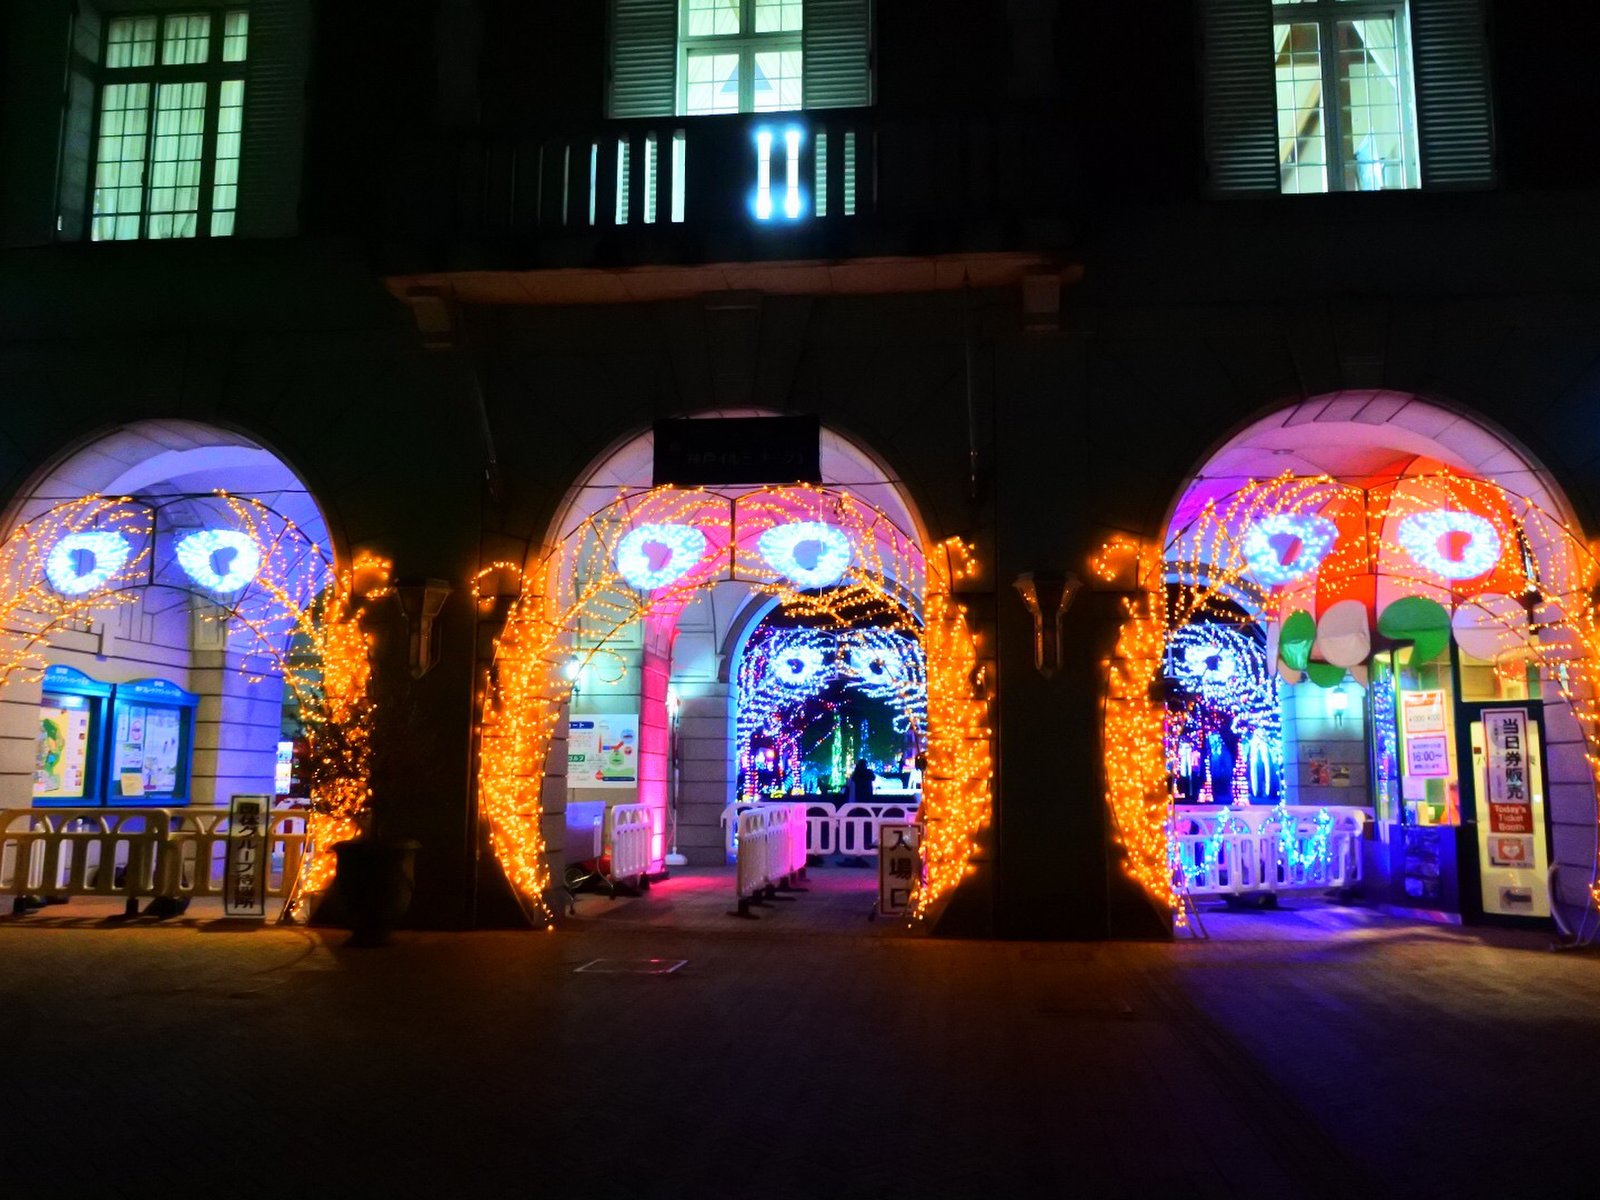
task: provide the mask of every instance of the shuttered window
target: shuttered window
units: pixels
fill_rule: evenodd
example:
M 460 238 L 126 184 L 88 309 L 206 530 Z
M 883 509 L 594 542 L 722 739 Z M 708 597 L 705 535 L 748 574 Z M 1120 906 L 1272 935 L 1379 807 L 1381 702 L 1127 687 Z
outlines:
M 62 239 L 119 240 L 291 235 L 297 231 L 306 66 L 309 60 L 309 0 L 253 0 L 246 4 L 209 7 L 176 3 L 140 13 L 99 13 L 84 3 L 74 23 L 74 50 L 68 81 L 56 235 Z
M 612 0 L 608 110 L 614 118 L 753 112 L 864 105 L 871 102 L 870 53 L 870 0 Z
M 1292 193 L 1484 186 L 1492 183 L 1492 152 L 1481 0 L 1201 0 L 1207 154 L 1211 189 L 1223 193 Z

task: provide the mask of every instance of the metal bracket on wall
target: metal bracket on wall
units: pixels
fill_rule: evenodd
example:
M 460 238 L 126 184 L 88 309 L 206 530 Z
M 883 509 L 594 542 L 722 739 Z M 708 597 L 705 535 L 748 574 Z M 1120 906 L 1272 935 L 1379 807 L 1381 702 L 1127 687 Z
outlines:
M 408 658 L 411 675 L 421 677 L 438 662 L 441 630 L 435 622 L 452 590 L 451 586 L 443 580 L 429 579 L 419 583 L 398 585 L 395 592 L 409 628 Z
M 1057 575 L 1044 575 L 1028 572 L 1020 575 L 1012 582 L 1034 620 L 1035 638 L 1035 666 L 1045 678 L 1052 678 L 1063 666 L 1063 629 L 1064 617 L 1082 583 L 1075 574 Z

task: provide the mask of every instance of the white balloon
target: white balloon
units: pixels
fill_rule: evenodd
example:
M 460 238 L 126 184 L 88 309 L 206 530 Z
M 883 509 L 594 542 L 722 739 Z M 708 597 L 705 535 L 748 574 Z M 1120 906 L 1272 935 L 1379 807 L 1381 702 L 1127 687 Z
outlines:
M 1337 602 L 1328 608 L 1317 622 L 1317 635 L 1313 648 L 1315 656 L 1333 665 L 1347 668 L 1366 662 L 1371 650 L 1370 618 L 1367 607 L 1362 601 L 1350 599 Z

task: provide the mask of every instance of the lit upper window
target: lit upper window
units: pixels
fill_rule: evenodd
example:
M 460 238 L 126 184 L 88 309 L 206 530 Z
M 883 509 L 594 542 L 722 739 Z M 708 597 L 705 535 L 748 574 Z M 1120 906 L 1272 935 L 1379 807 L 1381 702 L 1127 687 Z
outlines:
M 686 115 L 789 110 L 802 108 L 802 34 L 805 8 L 801 0 L 681 0 L 680 27 L 679 111 Z
M 1273 29 L 1282 192 L 1371 191 L 1418 187 L 1419 180 L 1406 3 L 1371 3 L 1366 0 L 1273 0 L 1276 12 Z
M 91 238 L 96 241 L 227 236 L 233 234 L 237 200 L 249 17 L 247 9 L 229 8 L 113 17 L 106 22 L 92 183 Z
M 1207 165 L 1210 189 L 1222 193 L 1314 193 L 1486 187 L 1495 182 L 1484 0 L 1196 0 L 1201 12 Z
M 870 59 L 872 0 L 610 0 L 608 114 L 614 117 L 729 114 L 865 106 L 872 102 Z

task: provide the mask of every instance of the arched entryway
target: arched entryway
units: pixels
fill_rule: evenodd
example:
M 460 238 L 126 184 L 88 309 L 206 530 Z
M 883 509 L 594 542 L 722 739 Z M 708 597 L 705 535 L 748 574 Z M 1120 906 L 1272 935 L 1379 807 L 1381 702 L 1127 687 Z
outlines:
M 818 822 L 823 809 L 845 816 L 836 773 L 821 771 L 803 730 L 760 769 L 740 755 L 753 741 L 740 733 L 741 666 L 781 642 L 792 649 L 794 690 L 879 677 L 904 663 L 888 650 L 915 646 L 917 668 L 895 716 L 897 743 L 834 720 L 830 737 L 874 772 L 874 789 L 899 790 L 898 814 L 923 828 L 924 876 L 911 907 L 924 916 L 964 875 L 976 832 L 988 818 L 989 752 L 984 699 L 972 684 L 978 651 L 951 586 L 970 569 L 959 542 L 929 543 L 899 485 L 871 457 L 837 433 L 822 431 L 820 483 L 713 487 L 652 486 L 650 434 L 631 440 L 598 464 L 571 492 L 545 549 L 526 569 L 497 647 L 481 746 L 480 793 L 499 860 L 531 912 L 544 917 L 554 871 L 584 852 L 558 840 L 594 807 L 609 832 L 619 820 L 648 830 L 643 873 L 720 866 L 728 861 L 730 821 L 744 804 L 806 797 Z M 835 718 L 838 695 L 817 701 Z
M 1597 630 L 1591 598 L 1597 565 L 1558 485 L 1522 446 L 1487 423 L 1433 401 L 1394 392 L 1360 392 L 1321 397 L 1269 414 L 1235 433 L 1211 453 L 1175 499 L 1160 545 L 1110 547 L 1099 565 L 1106 573 L 1133 572 L 1139 584 L 1109 670 L 1106 740 L 1110 802 L 1131 873 L 1182 922 L 1211 902 L 1252 903 L 1333 895 L 1385 911 L 1476 921 L 1550 921 L 1579 928 L 1593 908 L 1596 806 L 1590 755 L 1597 742 Z
M 20 911 L 62 900 L 85 912 L 98 903 L 170 916 L 197 901 L 196 914 L 277 916 L 326 885 L 333 863 L 317 850 L 352 832 L 366 801 L 370 709 L 367 637 L 356 626 L 356 572 L 332 556 L 324 513 L 294 471 L 277 455 L 242 433 L 188 421 L 136 422 L 95 435 L 42 471 L 12 502 L 0 547 L 0 708 L 14 736 L 0 781 L 0 887 Z M 362 563 L 363 588 L 381 590 L 381 564 Z

